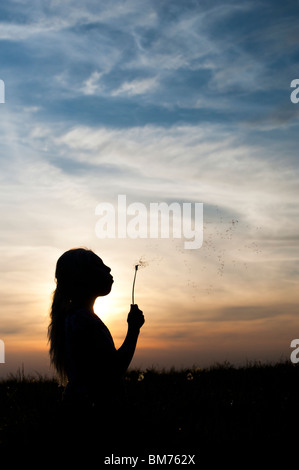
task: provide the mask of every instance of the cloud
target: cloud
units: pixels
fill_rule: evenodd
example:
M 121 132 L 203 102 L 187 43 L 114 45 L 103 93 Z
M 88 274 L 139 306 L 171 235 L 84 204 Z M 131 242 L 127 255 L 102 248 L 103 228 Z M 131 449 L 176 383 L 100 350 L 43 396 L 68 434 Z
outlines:
M 153 77 L 154 78 L 141 79 L 137 79 L 130 82 L 125 82 L 116 90 L 112 91 L 112 96 L 118 96 L 116 95 L 126 94 L 130 96 L 133 95 L 138 95 L 150 92 L 151 90 L 157 86 L 157 78 Z
M 89 78 L 84 82 L 82 90 L 84 94 L 89 95 L 94 95 L 100 88 L 100 84 L 99 82 L 102 75 L 103 74 L 96 71 L 94 72 L 93 72 Z
M 280 305 L 275 304 L 271 305 L 244 305 L 236 306 L 234 305 L 228 306 L 220 310 L 219 315 L 216 315 L 213 319 L 213 321 L 252 321 L 262 319 L 269 319 L 273 320 L 276 317 L 281 317 L 285 318 L 288 316 L 292 317 L 297 312 L 298 308 L 298 304 L 282 304 Z
M 121 116 L 129 114 L 133 105 L 135 120 L 154 123 L 162 119 L 164 125 L 171 119 L 192 123 L 207 119 L 222 122 L 226 120 L 253 122 L 265 113 L 270 115 L 272 108 L 270 96 L 274 89 L 283 89 L 284 81 L 282 75 L 275 72 L 276 63 L 288 55 L 288 45 L 296 22 L 290 17 L 280 16 L 276 42 L 272 41 L 277 25 L 277 17 L 267 8 L 263 27 L 257 22 L 255 13 L 260 12 L 261 6 L 258 2 L 245 2 L 241 5 L 233 0 L 217 6 L 175 3 L 170 11 L 163 6 L 150 1 L 144 2 L 142 13 L 136 1 L 118 2 L 96 5 L 91 2 L 83 4 L 73 0 L 65 4 L 52 3 L 45 9 L 40 1 L 36 1 L 28 12 L 22 2 L 17 2 L 19 16 L 13 16 L 13 4 L 4 7 L 3 40 L 12 42 L 5 46 L 16 59 L 7 69 L 5 60 L 2 69 L 7 74 L 8 93 L 32 106 L 44 104 L 50 113 L 59 113 L 62 119 L 79 119 L 77 109 L 81 109 L 83 116 L 93 122 L 101 117 L 119 126 Z M 92 105 L 88 98 L 93 96 L 99 100 Z M 294 40 L 291 46 L 291 54 L 296 53 Z M 22 62 L 22 75 L 17 71 Z M 31 73 L 24 81 L 28 69 Z M 288 80 L 287 72 L 282 72 Z M 19 96 L 21 89 L 24 96 Z
M 95 165 L 106 164 L 127 168 L 127 172 L 131 171 L 138 172 L 141 178 L 160 178 L 162 168 L 166 165 L 168 169 L 167 175 L 164 175 L 163 181 L 174 182 L 179 195 L 181 187 L 188 181 L 190 197 L 194 197 L 196 185 L 198 198 L 205 197 L 206 202 L 217 204 L 220 200 L 231 209 L 259 211 L 263 206 L 268 208 L 272 205 L 277 210 L 287 202 L 291 203 L 295 193 L 283 191 L 287 180 L 289 190 L 294 182 L 293 170 L 287 167 L 278 169 L 272 166 L 271 161 L 265 158 L 265 148 L 252 144 L 242 145 L 236 136 L 232 139 L 229 128 L 207 126 L 174 126 L 167 129 L 151 126 L 123 129 L 76 127 L 54 140 L 59 149 L 65 148 L 66 155 L 70 151 L 71 158 L 83 162 Z M 237 202 L 234 195 L 237 191 L 239 195 Z M 277 193 L 278 186 L 282 190 Z M 151 165 L 146 164 L 150 161 Z

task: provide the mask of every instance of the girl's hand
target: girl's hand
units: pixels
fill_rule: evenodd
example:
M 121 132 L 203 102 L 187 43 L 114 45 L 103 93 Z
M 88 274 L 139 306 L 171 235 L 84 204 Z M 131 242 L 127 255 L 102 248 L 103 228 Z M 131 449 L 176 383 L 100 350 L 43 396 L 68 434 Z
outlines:
M 130 328 L 131 327 L 136 329 L 140 329 L 141 328 L 145 321 L 144 317 L 143 312 L 139 309 L 137 304 L 131 304 L 131 309 L 128 315 L 127 321 Z

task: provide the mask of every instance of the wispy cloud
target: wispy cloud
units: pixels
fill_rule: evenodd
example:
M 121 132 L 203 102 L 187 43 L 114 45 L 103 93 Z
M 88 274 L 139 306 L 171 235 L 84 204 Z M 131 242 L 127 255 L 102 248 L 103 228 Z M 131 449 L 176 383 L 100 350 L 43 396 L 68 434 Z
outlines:
M 102 75 L 103 74 L 96 71 L 95 70 L 90 76 L 84 83 L 82 89 L 83 93 L 87 95 L 92 95 L 96 94 L 99 90 L 101 86 L 100 83 L 100 79 Z
M 123 94 L 130 95 L 128 96 L 134 95 L 138 95 L 146 93 L 149 93 L 157 84 L 157 80 L 154 76 L 154 78 L 140 79 L 133 80 L 130 82 L 125 82 L 116 90 L 112 91 L 112 96 L 115 96 Z

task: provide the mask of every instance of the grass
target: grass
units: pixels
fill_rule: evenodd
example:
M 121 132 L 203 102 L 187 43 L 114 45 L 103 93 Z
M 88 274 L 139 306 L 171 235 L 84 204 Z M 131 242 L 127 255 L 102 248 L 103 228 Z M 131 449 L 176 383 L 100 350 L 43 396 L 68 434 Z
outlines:
M 126 396 L 137 433 L 145 438 L 150 446 L 160 452 L 172 448 L 179 454 L 188 450 L 201 453 L 207 449 L 224 449 L 228 451 L 239 448 L 247 449 L 247 459 L 250 455 L 249 449 L 259 447 L 270 452 L 286 444 L 289 451 L 297 437 L 297 426 L 299 414 L 299 367 L 289 361 L 273 364 L 250 363 L 243 367 L 235 367 L 228 363 L 218 364 L 206 369 L 195 368 L 179 370 L 159 370 L 153 369 L 128 371 L 124 379 L 124 384 Z M 0 383 L 0 450 L 14 448 L 24 442 L 29 445 L 30 437 L 39 433 L 41 422 L 44 426 L 59 409 L 63 389 L 55 379 L 39 376 L 27 377 L 19 370 L 16 375 L 12 375 Z

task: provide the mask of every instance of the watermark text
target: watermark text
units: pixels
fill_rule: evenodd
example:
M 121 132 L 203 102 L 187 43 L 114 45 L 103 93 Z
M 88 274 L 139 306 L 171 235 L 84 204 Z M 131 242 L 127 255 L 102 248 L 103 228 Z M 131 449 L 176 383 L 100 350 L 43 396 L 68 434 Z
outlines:
M 126 456 L 124 457 L 113 454 L 110 456 L 106 456 L 104 459 L 104 465 L 123 465 L 130 466 L 133 468 L 139 464 L 140 464 L 140 468 L 144 463 L 145 465 L 143 467 L 150 465 L 196 465 L 195 460 L 195 455 L 179 454 L 165 454 L 159 455 L 155 454 L 151 454 L 142 458 L 143 457 Z
M 0 339 L 0 363 L 5 363 L 5 348 L 4 341 Z
M 94 213 L 100 217 L 95 226 L 95 231 L 98 238 L 165 238 L 185 238 L 184 249 L 197 249 L 201 247 L 203 242 L 203 203 L 173 202 L 169 204 L 165 202 L 151 202 L 148 208 L 145 204 L 138 202 L 134 202 L 128 205 L 126 195 L 118 195 L 117 208 L 115 209 L 114 205 L 106 202 L 98 204 Z
M 4 81 L 0 79 L 0 104 L 6 103 L 5 102 L 5 85 Z
M 295 348 L 292 352 L 290 356 L 291 362 L 294 363 L 298 363 L 299 361 L 299 339 L 293 339 L 291 342 L 290 346 L 291 348 Z
M 291 102 L 295 104 L 297 104 L 299 101 L 299 79 L 293 79 L 290 85 L 293 88 L 295 88 L 292 92 L 290 96 Z

